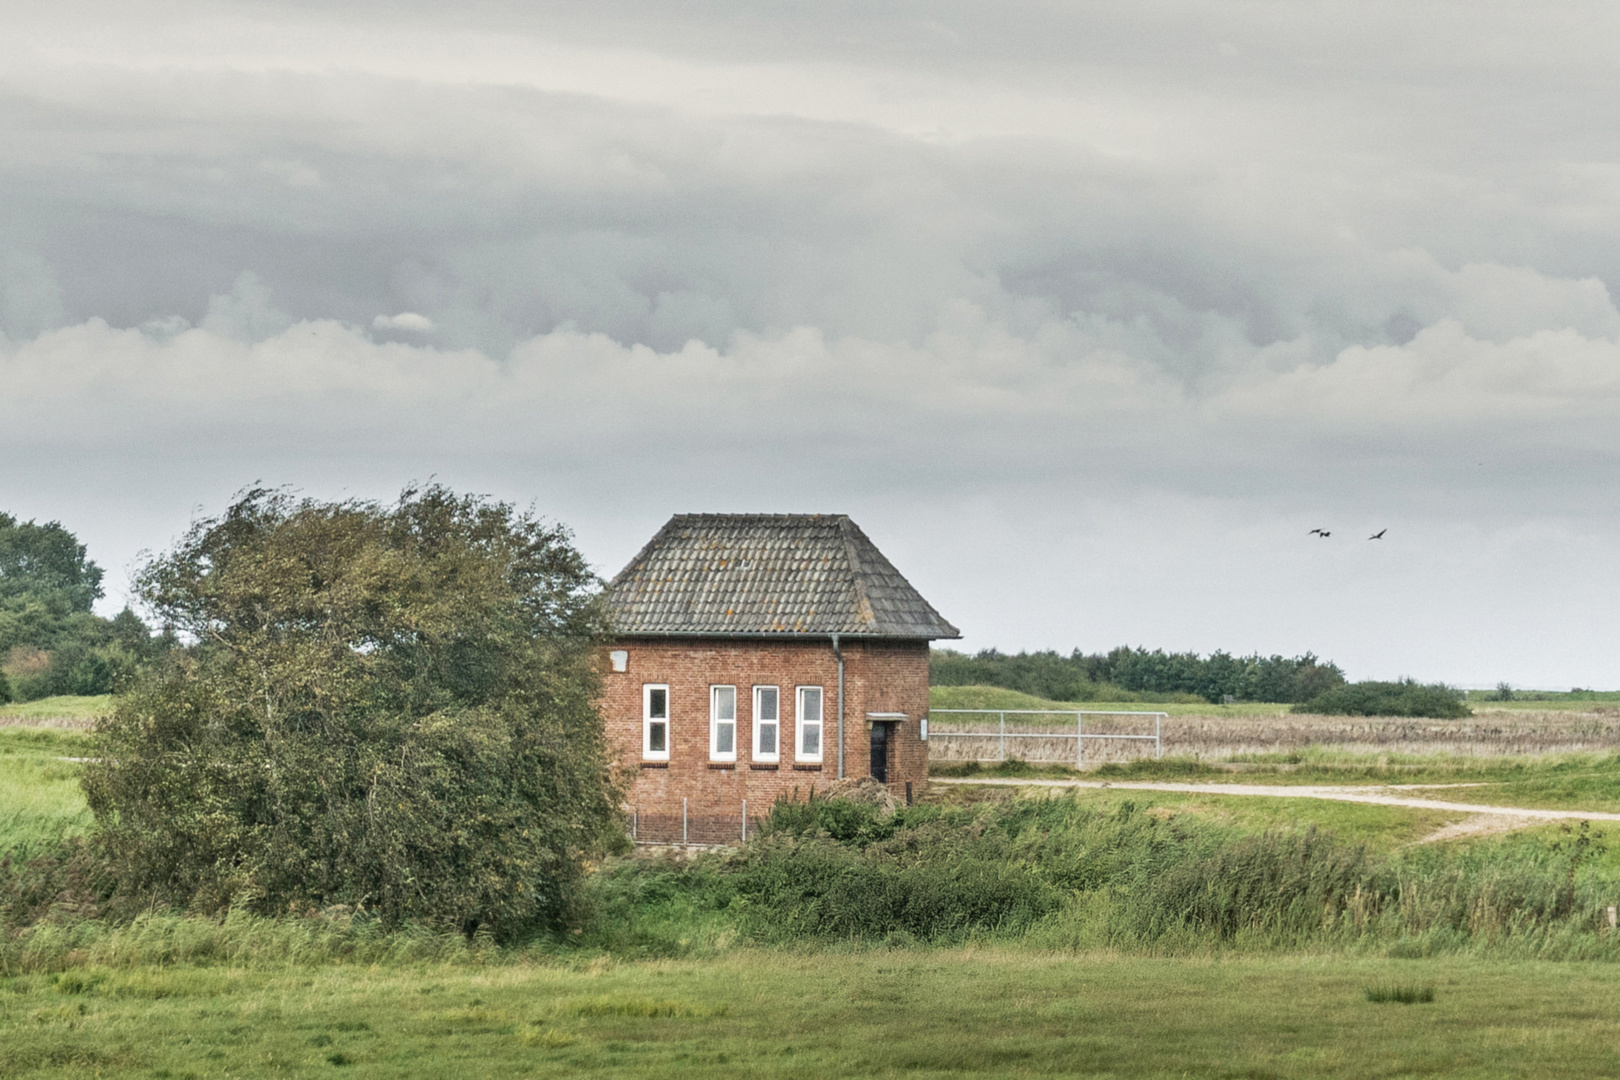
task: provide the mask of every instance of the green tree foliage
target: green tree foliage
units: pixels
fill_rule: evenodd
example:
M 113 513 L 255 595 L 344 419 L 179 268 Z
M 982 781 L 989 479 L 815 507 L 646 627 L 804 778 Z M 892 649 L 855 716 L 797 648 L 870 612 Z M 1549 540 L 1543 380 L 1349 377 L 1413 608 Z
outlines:
M 0 512 L 0 660 L 21 650 L 11 675 L 41 675 L 48 667 L 51 652 L 65 645 L 75 645 L 95 636 L 100 622 L 92 612 L 92 603 L 101 597 L 102 570 L 86 558 L 86 549 L 60 523 L 19 522 L 14 516 Z M 24 698 L 30 696 L 25 680 L 20 680 Z
M 63 617 L 75 612 L 89 612 L 94 601 L 102 596 L 101 582 L 104 572 L 86 557 L 86 548 L 59 523 L 20 522 L 13 516 L 0 511 L 0 602 L 9 613 L 30 602 L 52 608 L 52 614 Z M 0 636 L 0 644 L 14 643 Z
M 212 912 L 234 907 L 271 914 L 348 904 L 393 923 L 411 919 L 508 937 L 567 917 L 586 857 L 619 831 L 619 794 L 611 783 L 594 660 L 602 625 L 594 578 L 563 529 L 544 526 L 504 505 L 433 488 L 405 491 L 397 504 L 300 502 L 283 493 L 251 491 L 218 518 L 198 522 L 173 551 L 150 562 L 136 578 L 142 600 L 194 642 L 137 682 L 102 725 L 85 784 L 115 887 L 122 896 Z
M 9 695 L 26 700 L 58 694 L 104 694 L 127 682 L 141 664 L 151 661 L 173 644 L 172 636 L 154 636 L 136 614 L 127 608 L 111 621 L 93 614 L 92 604 L 102 596 L 103 570 L 87 558 L 85 547 L 59 523 L 19 522 L 14 516 L 0 512 L 0 662 L 5 668 L 0 674 Z
M 1472 715 L 1472 710 L 1465 704 L 1463 692 L 1440 684 L 1423 685 L 1409 679 L 1396 682 L 1363 681 L 1336 687 L 1295 706 L 1293 712 L 1338 715 L 1395 716 L 1453 719 Z
M 1345 682 L 1341 669 L 1308 653 L 1295 658 L 1251 656 L 1237 658 L 1219 650 L 1204 658 L 1198 654 L 1121 647 L 1104 654 L 1082 654 L 1078 649 L 1066 657 L 1054 651 L 1006 655 L 992 649 L 970 656 L 949 650 L 936 650 L 931 654 L 930 679 L 937 685 L 993 685 L 1061 701 L 1131 700 L 1134 695 L 1191 694 L 1217 704 L 1225 700 L 1291 703 L 1307 700 Z

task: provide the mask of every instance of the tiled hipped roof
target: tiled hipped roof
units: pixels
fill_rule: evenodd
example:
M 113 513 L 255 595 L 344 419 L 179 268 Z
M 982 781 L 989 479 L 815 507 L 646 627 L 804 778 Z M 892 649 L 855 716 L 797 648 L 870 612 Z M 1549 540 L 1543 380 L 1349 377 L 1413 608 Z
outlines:
M 961 634 L 927 603 L 846 515 L 695 514 L 674 516 L 608 586 L 607 597 L 617 632 L 624 635 L 753 634 L 859 635 L 919 639 L 957 638 Z

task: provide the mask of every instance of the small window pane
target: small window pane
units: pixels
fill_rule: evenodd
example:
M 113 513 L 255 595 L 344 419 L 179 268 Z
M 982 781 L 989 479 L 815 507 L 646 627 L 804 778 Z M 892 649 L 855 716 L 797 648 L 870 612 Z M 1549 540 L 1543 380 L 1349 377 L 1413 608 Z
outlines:
M 803 753 L 807 756 L 816 756 L 820 754 L 820 726 L 806 726 L 803 735 Z
M 773 724 L 762 724 L 759 731 L 760 753 L 766 755 L 773 755 L 777 753 L 777 725 Z
M 731 723 L 723 723 L 717 726 L 717 752 L 723 754 L 730 754 L 734 752 L 734 739 L 735 725 Z
M 667 719 L 667 690 L 662 688 L 655 688 L 649 691 L 649 718 L 658 719 Z
M 757 689 L 758 701 L 758 716 L 761 721 L 776 721 L 779 717 L 779 692 L 777 687 L 761 687 Z
M 820 722 L 822 718 L 822 693 L 820 688 L 805 688 L 802 692 L 802 718 L 807 722 Z
M 649 748 L 651 752 L 664 752 L 666 748 L 666 739 L 667 725 L 663 723 L 652 723 L 649 729 Z
M 716 720 L 733 721 L 736 716 L 736 692 L 735 687 L 727 686 L 719 686 L 714 688 L 714 700 L 715 716 Z

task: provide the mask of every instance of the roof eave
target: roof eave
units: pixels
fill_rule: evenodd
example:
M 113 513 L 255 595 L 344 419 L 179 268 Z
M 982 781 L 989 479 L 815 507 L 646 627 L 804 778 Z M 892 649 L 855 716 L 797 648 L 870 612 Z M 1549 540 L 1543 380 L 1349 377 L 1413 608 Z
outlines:
M 960 632 L 919 634 L 877 633 L 866 631 L 824 631 L 802 632 L 780 631 L 694 631 L 672 630 L 666 631 L 625 630 L 609 632 L 609 636 L 618 639 L 654 638 L 665 639 L 725 639 L 826 640 L 835 636 L 841 639 L 903 641 L 955 640 L 962 638 Z

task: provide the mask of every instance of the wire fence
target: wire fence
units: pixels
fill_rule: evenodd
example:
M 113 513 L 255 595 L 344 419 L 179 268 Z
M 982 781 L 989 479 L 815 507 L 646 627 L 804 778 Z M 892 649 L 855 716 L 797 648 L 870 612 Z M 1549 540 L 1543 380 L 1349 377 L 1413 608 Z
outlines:
M 691 812 L 688 798 L 682 798 L 680 812 L 643 812 L 639 806 L 632 808 L 630 820 L 632 841 L 641 844 L 670 845 L 716 845 L 745 842 L 759 830 L 760 816 L 750 816 L 748 801 L 743 799 L 735 813 Z M 761 808 L 768 813 L 769 806 Z
M 1087 741 L 1109 744 L 1152 743 L 1155 759 L 1162 757 L 1162 728 L 1167 712 L 1095 710 L 1042 710 L 932 709 L 929 714 L 929 729 L 925 736 L 931 747 L 930 757 L 935 757 L 934 748 L 943 742 L 941 759 L 993 761 L 1007 761 L 1010 748 L 1025 751 L 1017 755 L 1027 760 L 1072 760 L 1077 768 L 1085 767 Z M 1153 734 L 1086 731 L 1086 717 L 1136 718 L 1153 721 Z M 984 716 L 983 725 L 969 730 L 946 730 L 934 726 L 934 717 L 964 717 L 946 723 L 973 724 L 966 716 Z M 1052 719 L 1072 718 L 1072 730 L 1056 728 Z M 990 717 L 995 717 L 995 727 L 988 726 Z M 1055 747 L 1066 751 L 1053 754 Z M 1028 718 L 1042 717 L 1044 722 Z M 1010 728 L 1008 717 L 1014 718 Z

